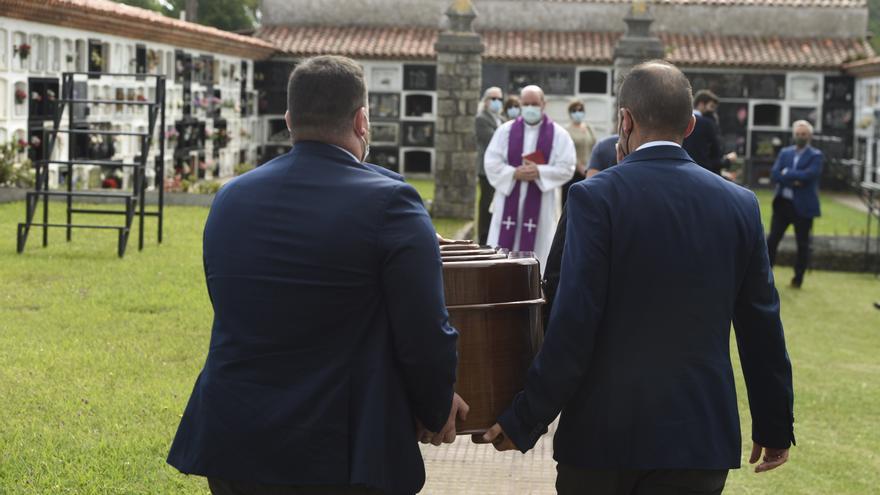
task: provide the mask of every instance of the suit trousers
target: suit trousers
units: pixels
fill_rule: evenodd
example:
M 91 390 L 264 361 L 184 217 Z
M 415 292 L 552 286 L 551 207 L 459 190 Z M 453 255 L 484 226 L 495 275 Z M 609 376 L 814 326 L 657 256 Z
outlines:
M 587 469 L 558 464 L 556 487 L 557 495 L 678 495 L 682 494 L 695 495 L 720 495 L 723 490 L 729 470 L 609 470 Z
M 383 495 L 380 490 L 360 486 L 342 485 L 287 486 L 281 485 L 269 485 L 257 483 L 224 480 L 215 478 L 208 478 L 208 483 L 212 495 Z
M 487 241 L 489 228 L 491 221 L 491 214 L 489 210 L 493 201 L 495 189 L 491 185 L 485 175 L 478 175 L 479 183 L 479 188 L 480 198 L 478 207 L 477 224 L 478 241 L 480 245 L 485 245 Z
M 813 222 L 812 218 L 803 217 L 798 215 L 792 201 L 778 195 L 774 200 L 770 231 L 767 239 L 767 243 L 770 265 L 774 266 L 779 242 L 783 237 L 789 225 L 794 225 L 795 236 L 797 248 L 797 254 L 795 266 L 795 280 L 798 284 L 803 282 L 804 274 L 809 264 L 810 254 L 810 236 Z

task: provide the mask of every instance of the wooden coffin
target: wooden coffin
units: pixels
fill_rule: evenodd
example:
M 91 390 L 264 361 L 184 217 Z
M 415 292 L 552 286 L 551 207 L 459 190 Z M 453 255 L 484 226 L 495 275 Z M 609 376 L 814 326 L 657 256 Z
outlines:
M 446 302 L 452 324 L 459 332 L 458 350 L 459 354 L 456 391 L 471 406 L 467 420 L 457 422 L 458 434 L 482 433 L 494 424 L 498 416 L 510 405 L 515 394 L 523 388 L 527 371 L 543 340 L 541 307 L 544 303 L 540 287 L 540 268 L 536 259 L 509 259 L 503 254 L 490 255 L 476 255 L 477 261 L 471 256 L 452 258 L 444 256 L 443 269 Z

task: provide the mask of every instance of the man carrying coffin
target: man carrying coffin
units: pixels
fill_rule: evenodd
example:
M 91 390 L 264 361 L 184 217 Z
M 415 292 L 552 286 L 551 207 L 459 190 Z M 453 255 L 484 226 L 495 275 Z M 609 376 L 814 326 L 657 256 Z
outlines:
M 327 56 L 302 61 L 289 78 L 286 120 L 295 144 L 292 151 L 226 184 L 216 196 L 204 229 L 204 266 L 214 317 L 209 350 L 168 456 L 168 463 L 185 473 L 206 476 L 213 495 L 324 494 L 413 495 L 424 485 L 425 473 L 417 439 L 437 445 L 455 440 L 455 418 L 466 416 L 467 406 L 454 392 L 457 333 L 448 323 L 437 237 L 417 192 L 397 175 L 367 163 L 369 127 L 368 101 L 362 68 L 348 58 Z
M 495 190 L 493 202 L 493 214 L 488 236 L 488 244 L 516 251 L 534 251 L 542 266 L 546 263 L 557 221 L 558 191 L 573 176 L 576 162 L 575 146 L 567 131 L 544 114 L 545 103 L 543 91 L 537 86 L 526 86 L 521 92 L 522 115 L 516 119 L 499 126 L 486 151 L 484 162 L 487 178 Z

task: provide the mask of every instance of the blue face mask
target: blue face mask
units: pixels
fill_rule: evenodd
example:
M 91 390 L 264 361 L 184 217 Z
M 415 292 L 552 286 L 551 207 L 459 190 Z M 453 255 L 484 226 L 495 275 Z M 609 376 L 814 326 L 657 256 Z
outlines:
M 585 117 L 585 112 L 583 111 L 575 111 L 570 114 L 571 119 L 576 123 L 580 123 L 584 121 Z
M 501 110 L 503 105 L 501 101 L 496 99 L 494 99 L 490 101 L 488 106 L 489 110 L 493 113 L 500 113 Z
M 541 121 L 542 115 L 542 111 L 541 107 L 533 105 L 524 105 L 522 108 L 522 116 L 527 124 L 534 125 Z
M 518 107 L 511 107 L 507 109 L 507 116 L 512 119 L 519 117 L 520 113 L 520 108 Z

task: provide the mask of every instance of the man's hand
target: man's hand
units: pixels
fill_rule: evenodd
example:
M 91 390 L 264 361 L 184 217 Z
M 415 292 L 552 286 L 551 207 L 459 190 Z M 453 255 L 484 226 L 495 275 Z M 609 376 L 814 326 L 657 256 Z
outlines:
M 577 173 L 582 176 L 586 176 L 586 164 L 584 163 L 577 163 L 576 166 Z
M 462 420 L 466 419 L 469 409 L 468 404 L 456 393 L 454 393 L 449 418 L 441 431 L 437 433 L 433 433 L 422 428 L 417 435 L 422 443 L 430 443 L 438 447 L 442 443 L 453 443 L 456 437 L 456 418 L 458 417 Z
M 448 239 L 443 237 L 437 232 L 436 237 L 439 245 L 443 245 L 466 244 L 471 244 L 474 242 L 471 240 L 458 240 Z
M 497 451 L 520 450 L 504 432 L 500 424 L 496 423 L 483 435 L 477 434 L 472 435 L 472 440 L 474 443 L 481 444 L 491 443 Z
M 534 181 L 539 177 L 537 165 L 532 162 L 525 160 L 523 164 L 515 169 L 514 178 L 520 181 Z
M 763 462 L 755 468 L 755 472 L 759 473 L 772 470 L 787 462 L 789 455 L 789 449 L 780 449 L 766 448 L 756 443 L 753 443 L 753 449 L 748 463 L 755 464 L 760 458 L 763 450 Z

